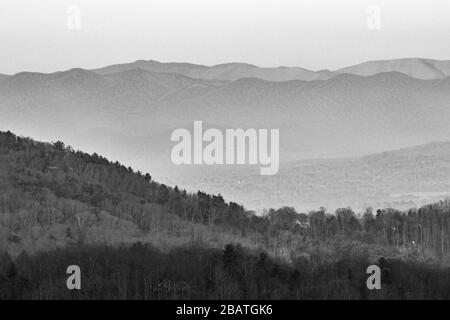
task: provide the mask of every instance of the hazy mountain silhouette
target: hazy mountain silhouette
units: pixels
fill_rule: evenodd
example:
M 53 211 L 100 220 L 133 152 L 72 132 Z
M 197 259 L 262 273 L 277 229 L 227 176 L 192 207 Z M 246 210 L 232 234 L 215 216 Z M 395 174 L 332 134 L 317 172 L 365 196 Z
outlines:
M 132 63 L 119 64 L 93 70 L 100 74 L 110 74 L 138 68 L 153 72 L 176 73 L 182 74 L 189 77 L 209 80 L 214 79 L 219 80 L 234 81 L 239 79 L 252 77 L 270 81 L 278 81 L 301 80 L 309 81 L 314 80 L 325 80 L 342 73 L 345 73 L 364 76 L 374 75 L 380 73 L 393 71 L 403 73 L 412 77 L 425 80 L 440 79 L 450 76 L 450 60 L 438 60 L 418 58 L 407 58 L 403 59 L 371 61 L 339 69 L 335 71 L 324 70 L 314 71 L 298 67 L 286 67 L 264 68 L 249 64 L 243 63 L 229 63 L 210 66 L 201 65 L 186 63 L 164 63 L 152 60 L 147 61 L 143 60 L 139 60 Z
M 70 142 L 84 147 L 84 139 L 74 140 L 68 134 L 86 135 L 92 141 L 92 135 L 109 137 L 117 135 L 122 139 L 154 136 L 170 128 L 180 126 L 191 126 L 194 120 L 234 127 L 273 127 L 281 129 L 282 156 L 286 159 L 356 155 L 360 155 L 445 139 L 450 136 L 448 102 L 450 98 L 450 79 L 425 81 L 413 78 L 397 72 L 383 73 L 367 77 L 346 74 L 338 75 L 328 80 L 275 82 L 252 78 L 245 78 L 230 82 L 194 79 L 177 73 L 161 73 L 135 69 L 104 75 L 81 69 L 73 69 L 69 71 L 45 74 L 23 72 L 5 79 L 0 83 L 1 109 L 3 116 L 1 122 L 4 127 L 12 126 L 16 131 L 46 139 L 55 139 L 62 135 Z M 78 131 L 67 132 L 69 127 L 76 127 Z M 161 142 L 170 147 L 170 139 Z M 39 136 L 39 131 L 44 132 L 50 136 Z
M 443 61 L 437 60 L 418 58 L 407 58 L 403 59 L 371 61 L 370 61 L 337 70 L 338 73 L 348 73 L 357 75 L 368 76 L 383 72 L 391 72 L 393 71 L 400 72 L 415 78 L 427 80 L 436 79 L 441 79 L 450 76 L 450 60 Z
M 208 66 L 185 63 L 163 63 L 151 60 L 147 61 L 139 60 L 131 63 L 115 65 L 93 70 L 100 74 L 109 74 L 137 68 L 143 69 L 148 71 L 170 73 L 179 73 L 194 78 L 209 80 L 219 80 L 234 81 L 243 78 L 252 77 L 272 81 L 307 80 L 327 79 L 331 74 L 327 71 L 322 71 L 316 72 L 298 67 L 287 67 L 265 68 L 258 67 L 254 65 L 243 63 L 229 63 L 212 66 Z
M 192 129 L 193 121 L 200 120 L 212 126 L 224 128 L 280 128 L 281 162 L 312 158 L 353 157 L 432 142 L 450 140 L 450 110 L 447 105 L 450 100 L 450 77 L 432 80 L 422 80 L 394 71 L 365 76 L 338 74 L 327 80 L 312 80 L 270 81 L 253 77 L 229 81 L 225 75 L 229 70 L 256 70 L 254 66 L 233 69 L 234 64 L 209 67 L 186 64 L 163 64 L 155 62 L 137 62 L 129 65 L 118 65 L 95 71 L 76 69 L 48 74 L 24 72 L 0 79 L 0 128 L 47 141 L 63 140 L 74 147 L 91 152 L 97 152 L 136 168 L 153 172 L 154 176 L 163 182 L 172 177 L 173 169 L 170 159 L 171 142 L 170 134 L 173 129 L 181 127 Z M 213 80 L 200 79 L 199 74 L 209 77 L 217 70 L 221 70 Z M 155 68 L 158 72 L 136 68 L 136 63 Z M 180 169 L 190 171 L 189 166 Z

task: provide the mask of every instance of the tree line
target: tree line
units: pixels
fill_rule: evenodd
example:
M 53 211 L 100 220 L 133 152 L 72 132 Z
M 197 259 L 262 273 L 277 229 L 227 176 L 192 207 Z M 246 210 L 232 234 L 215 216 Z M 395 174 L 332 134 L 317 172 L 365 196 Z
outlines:
M 31 256 L 24 252 L 14 260 L 7 254 L 0 255 L 0 299 L 176 299 L 351 299 L 450 299 L 450 273 L 448 268 L 436 269 L 426 265 L 410 264 L 401 260 L 381 260 L 377 262 L 383 269 L 381 290 L 369 290 L 366 286 L 366 269 L 370 262 L 362 258 L 347 258 L 332 262 L 315 265 L 301 259 L 289 264 L 282 260 L 272 258 L 263 252 L 251 252 L 237 244 L 228 244 L 222 249 L 214 249 L 203 246 L 182 246 L 165 253 L 147 244 L 136 243 L 130 247 L 92 246 L 80 246 L 39 253 Z M 68 290 L 66 284 L 66 267 L 75 264 L 81 268 L 81 290 Z

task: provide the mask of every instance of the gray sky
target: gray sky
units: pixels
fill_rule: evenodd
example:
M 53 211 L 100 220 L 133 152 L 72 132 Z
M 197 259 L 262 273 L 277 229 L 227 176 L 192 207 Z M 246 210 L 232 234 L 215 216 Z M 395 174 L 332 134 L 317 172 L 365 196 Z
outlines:
M 369 60 L 416 57 L 450 60 L 450 1 L 444 0 L 265 0 L 48 0 L 33 1 L 27 0 L 2 0 L 0 4 L 0 73 L 15 73 L 23 70 L 49 72 L 77 67 L 91 68 L 143 59 L 148 60 L 190 62 L 208 65 L 229 62 L 244 62 L 265 66 L 299 66 L 315 70 L 327 68 L 334 69 Z M 71 29 L 67 26 L 77 26 L 76 10 L 68 9 L 74 5 L 80 9 L 80 29 Z M 380 10 L 379 21 L 376 7 Z

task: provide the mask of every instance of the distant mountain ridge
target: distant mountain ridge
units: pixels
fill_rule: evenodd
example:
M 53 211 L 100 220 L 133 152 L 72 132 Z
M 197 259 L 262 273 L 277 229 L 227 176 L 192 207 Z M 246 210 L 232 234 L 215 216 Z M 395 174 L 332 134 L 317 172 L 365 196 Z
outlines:
M 0 126 L 45 140 L 61 138 L 90 151 L 98 150 L 98 146 L 86 146 L 86 141 L 92 141 L 98 137 L 104 146 L 106 137 L 111 146 L 101 152 L 115 158 L 110 152 L 114 147 L 111 143 L 125 139 L 147 139 L 159 136 L 169 128 L 190 127 L 195 119 L 225 127 L 256 127 L 279 128 L 283 134 L 281 142 L 282 159 L 295 160 L 301 158 L 334 157 L 361 155 L 446 139 L 450 137 L 448 100 L 450 102 L 450 77 L 434 80 L 420 80 L 395 71 L 366 76 L 339 74 L 328 80 L 312 80 L 271 81 L 255 78 L 243 78 L 233 81 L 199 79 L 176 73 L 150 71 L 138 68 L 103 74 L 79 68 L 50 74 L 23 72 L 0 80 Z M 134 150 L 120 151 L 119 155 L 136 154 L 137 146 Z M 170 146 L 170 139 L 166 138 L 165 147 Z M 166 150 L 157 154 L 171 154 Z M 67 131 L 68 126 L 78 130 Z
M 438 60 L 418 58 L 407 58 L 403 59 L 370 61 L 332 71 L 325 70 L 314 71 L 299 67 L 282 67 L 264 68 L 249 64 L 243 63 L 228 63 L 211 66 L 199 65 L 187 63 L 163 63 L 152 60 L 147 61 L 143 60 L 139 60 L 132 63 L 120 64 L 91 70 L 100 74 L 108 74 L 136 68 L 140 68 L 145 70 L 159 72 L 170 72 L 183 74 L 190 77 L 208 80 L 214 79 L 221 80 L 234 81 L 243 78 L 257 78 L 270 81 L 279 81 L 302 80 L 306 81 L 319 80 L 327 80 L 339 74 L 347 73 L 355 75 L 368 76 L 386 72 L 400 72 L 415 78 L 424 80 L 441 79 L 450 76 L 450 60 Z
M 265 68 L 258 67 L 254 65 L 243 63 L 229 63 L 210 66 L 199 65 L 184 63 L 163 63 L 151 60 L 147 61 L 139 60 L 132 63 L 115 65 L 110 66 L 103 68 L 91 70 L 100 74 L 108 74 L 115 73 L 131 69 L 139 68 L 147 71 L 177 73 L 193 78 L 208 80 L 218 80 L 233 81 L 244 78 L 255 78 L 272 81 L 307 80 L 324 80 L 329 78 L 329 73 L 325 71 L 316 72 L 302 68 L 296 67 L 287 67 Z
M 406 59 L 384 60 L 374 61 L 370 61 L 340 69 L 335 72 L 342 73 L 348 73 L 356 75 L 366 76 L 373 75 L 384 72 L 390 72 L 394 71 L 402 73 L 415 78 L 427 80 L 440 79 L 450 76 L 450 60 L 438 60 L 418 58 L 410 58 Z
M 209 66 L 191 63 L 175 62 L 160 62 L 153 60 L 139 60 L 129 63 L 116 64 L 90 70 L 101 75 L 107 75 L 136 69 L 140 69 L 152 72 L 165 73 L 175 73 L 196 79 L 228 81 L 235 81 L 244 78 L 255 78 L 270 81 L 283 81 L 300 80 L 304 81 L 327 80 L 341 74 L 350 74 L 364 76 L 369 76 L 389 72 L 399 72 L 414 78 L 426 80 L 442 79 L 450 76 L 450 60 L 439 60 L 420 58 L 402 58 L 404 59 L 381 60 L 369 61 L 349 66 L 332 71 L 327 69 L 315 71 L 296 66 L 262 67 L 246 63 L 226 63 Z M 0 74 L 0 80 L 9 76 Z

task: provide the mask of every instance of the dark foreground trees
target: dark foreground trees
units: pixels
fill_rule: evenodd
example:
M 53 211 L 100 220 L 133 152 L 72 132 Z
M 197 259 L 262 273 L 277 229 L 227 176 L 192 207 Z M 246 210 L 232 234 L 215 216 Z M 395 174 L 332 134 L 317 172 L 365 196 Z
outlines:
M 450 270 L 417 265 L 397 260 L 385 260 L 377 262 L 383 269 L 381 290 L 368 290 L 365 285 L 368 276 L 365 272 L 370 262 L 361 257 L 348 258 L 337 261 L 318 264 L 309 261 L 299 260 L 289 264 L 270 258 L 265 252 L 250 252 L 238 245 L 228 244 L 223 250 L 206 248 L 199 246 L 185 246 L 164 253 L 150 246 L 138 243 L 129 247 L 114 248 L 105 246 L 74 247 L 38 254 L 31 256 L 24 254 L 13 260 L 7 255 L 0 256 L 0 299 L 7 299 L 450 299 Z M 68 290 L 66 286 L 66 267 L 74 264 L 81 267 L 81 290 Z

